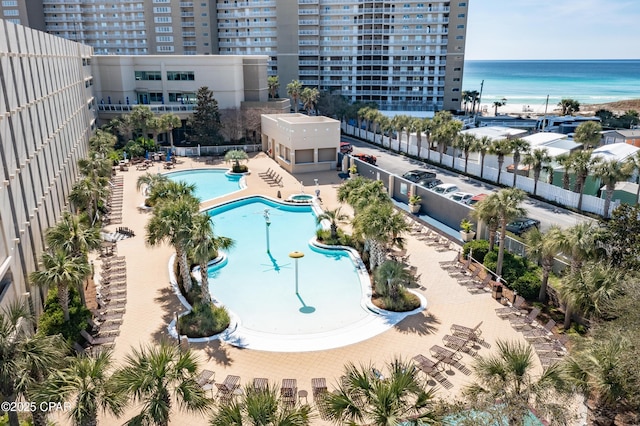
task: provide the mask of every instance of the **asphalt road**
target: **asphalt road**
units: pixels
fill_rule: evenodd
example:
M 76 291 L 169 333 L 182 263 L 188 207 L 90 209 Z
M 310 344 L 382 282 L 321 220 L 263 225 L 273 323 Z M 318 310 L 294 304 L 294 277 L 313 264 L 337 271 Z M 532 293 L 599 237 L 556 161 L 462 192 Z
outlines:
M 460 191 L 474 194 L 487 193 L 499 190 L 500 188 L 474 179 L 470 179 L 440 168 L 429 165 L 425 163 L 402 156 L 374 145 L 363 142 L 343 134 L 340 140 L 349 142 L 354 146 L 353 153 L 365 153 L 377 156 L 377 166 L 394 174 L 401 175 L 410 170 L 419 168 L 433 170 L 437 173 L 437 177 L 445 183 L 454 183 Z M 529 198 L 523 203 L 528 217 L 535 218 L 541 222 L 540 229 L 544 231 L 554 224 L 558 225 L 562 228 L 568 228 L 580 222 L 594 220 L 588 217 Z

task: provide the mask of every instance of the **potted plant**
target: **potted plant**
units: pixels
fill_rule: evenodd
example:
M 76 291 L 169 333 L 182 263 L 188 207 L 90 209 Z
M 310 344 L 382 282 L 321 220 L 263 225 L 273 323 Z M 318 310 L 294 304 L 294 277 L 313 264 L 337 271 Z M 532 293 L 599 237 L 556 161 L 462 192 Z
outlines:
M 409 209 L 412 214 L 416 213 L 420 210 L 421 206 L 421 196 L 417 195 L 410 195 L 409 200 Z
M 475 232 L 473 229 L 473 224 L 466 218 L 461 221 L 460 226 L 461 227 L 460 234 L 463 241 L 466 242 L 471 241 L 475 236 Z
M 348 170 L 351 178 L 357 176 L 358 172 L 357 167 L 355 163 L 352 163 Z

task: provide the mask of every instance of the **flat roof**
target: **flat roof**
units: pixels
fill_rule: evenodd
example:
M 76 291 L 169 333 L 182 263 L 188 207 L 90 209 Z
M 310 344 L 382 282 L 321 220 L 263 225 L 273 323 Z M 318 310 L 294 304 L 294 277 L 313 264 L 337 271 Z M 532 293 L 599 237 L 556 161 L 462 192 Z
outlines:
M 623 143 L 616 143 L 614 144 L 604 145 L 595 149 L 592 154 L 593 157 L 600 157 L 607 161 L 615 159 L 621 161 L 630 156 L 635 154 L 640 148 L 634 146 L 629 144 Z
M 291 113 L 289 114 L 262 114 L 265 116 L 272 119 L 279 120 L 292 124 L 309 124 L 334 123 L 339 123 L 339 121 L 328 117 L 322 116 L 309 116 L 304 114 L 298 113 Z
M 540 145 L 546 145 L 551 142 L 555 141 L 559 139 L 566 139 L 568 135 L 558 133 L 548 132 L 539 132 L 523 137 L 522 139 L 528 142 L 531 147 L 536 147 Z
M 481 137 L 486 136 L 493 140 L 505 139 L 509 137 L 518 136 L 528 132 L 525 130 L 512 128 L 500 126 L 486 126 L 480 127 L 467 129 L 460 132 L 462 134 L 472 134 L 477 137 Z

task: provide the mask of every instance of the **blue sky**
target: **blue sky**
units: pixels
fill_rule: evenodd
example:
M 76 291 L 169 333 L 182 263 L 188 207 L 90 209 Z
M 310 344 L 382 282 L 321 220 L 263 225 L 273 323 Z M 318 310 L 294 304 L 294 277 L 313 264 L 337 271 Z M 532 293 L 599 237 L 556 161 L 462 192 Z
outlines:
M 465 59 L 640 59 L 640 35 L 638 28 L 640 21 L 640 1 L 636 0 L 469 0 L 469 10 Z

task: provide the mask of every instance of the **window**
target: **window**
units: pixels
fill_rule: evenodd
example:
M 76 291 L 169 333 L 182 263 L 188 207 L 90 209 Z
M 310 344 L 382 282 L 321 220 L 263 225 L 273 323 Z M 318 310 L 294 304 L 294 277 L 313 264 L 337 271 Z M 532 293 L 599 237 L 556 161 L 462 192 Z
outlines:
M 170 3 L 170 0 L 153 0 L 154 5 L 155 4 L 160 3 Z
M 170 23 L 172 22 L 172 18 L 169 16 L 156 16 L 158 17 L 154 17 L 154 23 Z
M 2 2 L 2 6 L 5 7 L 17 7 L 17 0 L 3 0 Z
M 158 46 L 157 48 L 157 52 L 173 52 L 175 47 L 166 45 L 167 46 Z
M 157 33 L 171 33 L 173 32 L 173 28 L 170 26 L 164 27 L 164 26 L 162 27 L 155 27 L 156 34 Z
M 156 42 L 173 42 L 174 40 L 173 36 L 156 36 Z
M 465 18 L 465 14 L 463 13 L 459 14 L 456 16 L 459 18 Z
M 6 16 L 18 16 L 19 14 L 18 10 L 4 10 L 3 15 Z
M 167 71 L 167 80 L 172 81 L 194 81 L 195 79 L 195 73 L 192 71 Z
M 457 5 L 460 7 L 466 7 L 466 2 L 461 2 Z
M 161 72 L 159 71 L 135 71 L 135 80 L 143 80 L 147 81 L 154 80 L 161 80 Z M 165 47 L 167 46 L 162 46 Z
M 149 95 L 149 101 L 152 102 L 163 102 L 163 97 L 162 92 L 150 92 Z
M 456 36 L 456 40 L 463 40 L 464 38 L 465 37 L 461 35 L 457 35 L 459 36 Z
M 154 7 L 153 10 L 154 13 L 171 13 L 171 8 L 169 7 Z
M 465 26 L 463 24 L 459 24 L 458 26 L 457 24 L 457 29 L 464 29 Z

